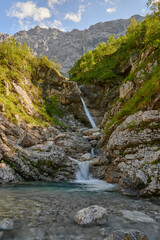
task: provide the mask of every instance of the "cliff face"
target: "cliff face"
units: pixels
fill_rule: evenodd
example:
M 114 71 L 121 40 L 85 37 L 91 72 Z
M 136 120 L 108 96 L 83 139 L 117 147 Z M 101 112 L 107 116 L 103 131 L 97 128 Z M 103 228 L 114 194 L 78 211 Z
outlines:
M 102 42 L 106 42 L 110 35 L 115 34 L 115 38 L 125 34 L 126 30 L 130 23 L 130 19 L 121 19 L 119 20 L 115 20 L 102 23 L 98 23 L 92 26 L 88 29 L 81 31 L 75 29 L 70 32 L 63 32 L 59 30 L 50 28 L 46 29 L 38 27 L 38 26 L 28 31 L 20 31 L 13 36 L 21 43 L 26 42 L 33 50 L 38 56 L 42 55 L 46 55 L 49 59 L 54 60 L 55 56 L 58 61 L 63 67 L 62 72 L 66 73 L 73 65 L 77 59 L 78 59 L 87 51 L 95 49 L 98 45 L 98 44 Z M 138 21 L 144 18 L 138 15 L 135 15 L 134 18 Z
M 152 47 L 140 53 L 139 57 L 130 59 L 130 64 L 123 65 L 119 64 L 119 72 L 123 73 L 125 71 L 126 67 L 130 69 L 130 74 L 134 74 L 132 80 L 124 82 L 118 87 L 119 93 L 116 98 L 114 104 L 110 107 L 108 112 L 106 113 L 102 122 L 102 128 L 106 128 L 106 133 L 100 143 L 103 145 L 106 152 L 106 180 L 109 182 L 118 182 L 122 188 L 122 192 L 127 195 L 147 195 L 160 194 L 160 123 L 160 114 L 159 110 L 160 106 L 160 80 L 158 75 L 159 69 L 159 49 L 153 49 Z

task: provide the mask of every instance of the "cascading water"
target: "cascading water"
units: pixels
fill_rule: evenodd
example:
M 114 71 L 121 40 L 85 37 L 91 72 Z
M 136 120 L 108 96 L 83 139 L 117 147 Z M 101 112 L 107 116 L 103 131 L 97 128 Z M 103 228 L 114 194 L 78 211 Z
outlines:
M 91 180 L 92 178 L 92 177 L 89 173 L 89 168 L 90 162 L 88 161 L 84 161 L 82 162 L 78 162 L 78 171 L 76 173 L 76 179 L 77 181 L 86 180 Z
M 76 160 L 75 162 L 77 163 L 78 167 L 78 169 L 75 175 L 75 179 L 76 178 L 74 182 L 76 183 L 85 185 L 85 187 L 87 190 L 88 191 L 100 191 L 109 190 L 113 188 L 114 186 L 112 184 L 108 184 L 107 182 L 101 180 L 95 179 L 92 176 L 89 172 L 89 169 L 90 161 L 85 161 L 81 162 Z
M 81 96 L 81 99 L 85 112 L 88 119 L 93 129 L 94 128 L 96 127 L 96 125 L 89 111 L 83 98 Z
M 104 181 L 96 179 L 95 180 L 89 172 L 89 168 L 91 161 L 78 161 L 74 159 L 74 162 L 76 162 L 78 166 L 77 172 L 75 174 L 75 180 L 74 182 L 87 185 L 86 186 L 87 191 L 104 190 L 112 189 L 113 187 L 113 185 L 111 184 L 109 184 Z M 83 103 L 84 110 L 89 121 L 92 127 L 93 128 L 97 127 L 89 111 L 83 98 L 81 96 L 82 105 Z M 91 154 L 93 158 L 95 157 L 94 148 L 91 149 Z

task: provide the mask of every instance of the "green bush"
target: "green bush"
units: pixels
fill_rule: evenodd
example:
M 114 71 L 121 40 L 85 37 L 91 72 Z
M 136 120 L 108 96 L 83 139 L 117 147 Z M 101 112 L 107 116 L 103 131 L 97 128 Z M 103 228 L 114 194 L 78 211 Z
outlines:
M 58 100 L 58 97 L 53 95 L 51 97 L 46 100 L 45 105 L 46 110 L 49 115 L 49 116 L 53 117 L 53 115 L 56 115 L 60 117 L 62 116 L 62 112 L 60 108 L 60 104 Z

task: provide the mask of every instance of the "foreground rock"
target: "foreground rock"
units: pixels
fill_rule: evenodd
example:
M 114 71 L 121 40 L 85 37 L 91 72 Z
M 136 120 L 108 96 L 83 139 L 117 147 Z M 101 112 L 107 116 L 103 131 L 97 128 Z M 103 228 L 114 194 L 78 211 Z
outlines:
M 118 231 L 116 231 L 108 235 L 104 240 L 148 240 L 148 239 L 144 233 L 138 231 L 132 230 L 128 232 Z
M 106 209 L 102 207 L 95 205 L 89 207 L 81 210 L 75 215 L 75 219 L 78 224 L 82 225 L 99 224 L 97 225 L 106 224 L 108 220 L 108 215 Z
M 141 212 L 137 211 L 131 211 L 125 210 L 121 210 L 120 212 L 124 217 L 125 218 L 133 221 L 140 222 L 150 223 L 154 223 L 154 220 L 152 218 L 145 214 Z

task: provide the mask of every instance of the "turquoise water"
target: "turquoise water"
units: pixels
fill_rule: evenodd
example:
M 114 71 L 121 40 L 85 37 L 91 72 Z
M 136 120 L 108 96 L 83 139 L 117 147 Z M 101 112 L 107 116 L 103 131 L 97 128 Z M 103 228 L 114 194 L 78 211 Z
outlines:
M 101 181 L 91 181 L 93 182 L 79 183 L 25 183 L 0 186 L 0 219 L 9 218 L 14 220 L 14 227 L 12 231 L 8 231 L 0 232 L 0 240 L 83 240 L 101 240 L 105 239 L 106 235 L 115 230 L 122 230 L 126 231 L 132 229 L 143 231 L 147 235 L 150 240 L 160 240 L 160 205 L 157 198 L 151 201 L 148 199 L 135 199 L 122 196 L 116 185 L 109 185 Z M 103 226 L 90 226 L 84 227 L 80 226 L 75 222 L 74 217 L 77 211 L 81 210 L 82 208 L 91 206 L 92 205 L 98 205 L 106 208 L 108 213 L 109 219 L 108 223 Z M 155 221 L 151 223 L 140 222 L 133 220 L 125 219 L 120 212 L 121 210 L 138 211 L 146 214 Z

